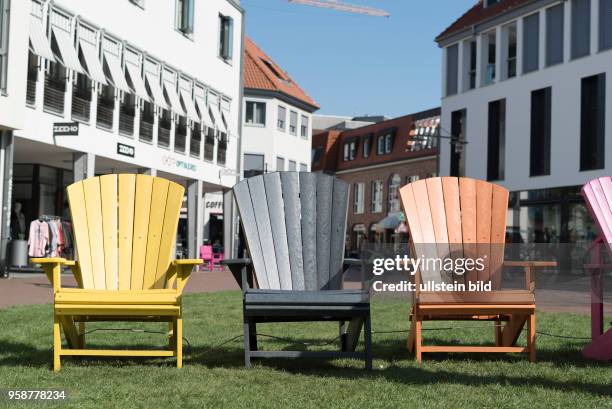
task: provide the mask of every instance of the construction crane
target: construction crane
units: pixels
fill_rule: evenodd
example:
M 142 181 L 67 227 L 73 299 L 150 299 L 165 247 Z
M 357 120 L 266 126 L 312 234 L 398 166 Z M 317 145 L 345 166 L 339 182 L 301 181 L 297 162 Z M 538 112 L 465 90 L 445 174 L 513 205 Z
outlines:
M 379 17 L 389 17 L 391 14 L 384 10 L 370 7 L 362 6 L 341 2 L 337 0 L 287 0 L 291 3 L 311 6 L 331 9 L 339 11 L 361 14 Z

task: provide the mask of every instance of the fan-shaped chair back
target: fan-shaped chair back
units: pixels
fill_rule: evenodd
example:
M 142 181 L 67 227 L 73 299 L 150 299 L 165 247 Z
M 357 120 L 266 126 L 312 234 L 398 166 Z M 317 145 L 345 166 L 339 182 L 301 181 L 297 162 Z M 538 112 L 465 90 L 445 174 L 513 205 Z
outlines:
M 348 196 L 348 185 L 344 182 L 326 174 L 318 173 L 278 172 L 253 177 L 242 181 L 233 188 L 247 245 L 259 288 L 266 289 L 299 290 L 311 291 L 340 289 L 346 228 Z
M 582 194 L 599 231 L 600 235 L 604 238 L 608 245 L 612 244 L 612 177 L 606 176 L 591 181 L 584 185 L 582 189 Z
M 445 282 L 490 281 L 494 290 L 501 287 L 501 270 L 503 262 L 509 191 L 500 186 L 476 179 L 449 177 L 437 177 L 418 181 L 404 186 L 400 190 L 403 205 L 410 232 L 412 249 L 415 257 L 440 260 L 451 259 L 456 267 L 458 259 L 482 260 L 484 268 L 458 274 L 456 269 L 447 270 L 436 263 L 429 264 L 427 269 L 420 269 L 421 278 L 425 281 Z
M 162 178 L 131 174 L 112 174 L 83 180 L 68 186 L 67 191 L 72 218 L 79 264 L 84 288 L 104 290 L 135 290 L 159 288 L 166 288 L 166 277 L 173 255 L 179 216 L 184 194 L 183 186 Z

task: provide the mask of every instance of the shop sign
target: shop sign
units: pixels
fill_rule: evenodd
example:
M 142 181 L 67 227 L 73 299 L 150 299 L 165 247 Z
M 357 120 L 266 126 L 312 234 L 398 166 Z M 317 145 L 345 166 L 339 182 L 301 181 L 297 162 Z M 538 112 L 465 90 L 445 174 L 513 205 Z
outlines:
M 130 157 L 130 158 L 134 158 L 135 156 L 135 148 L 132 146 L 120 143 L 117 143 L 117 154 Z
M 197 171 L 197 169 L 196 165 L 191 163 L 176 159 L 170 156 L 163 156 L 162 159 L 162 163 L 166 166 L 179 168 L 195 172 Z
M 221 201 L 207 201 L 205 204 L 205 208 L 210 209 L 221 209 L 223 206 L 223 202 Z
M 78 136 L 79 130 L 79 122 L 64 122 L 60 123 L 53 123 L 53 136 Z

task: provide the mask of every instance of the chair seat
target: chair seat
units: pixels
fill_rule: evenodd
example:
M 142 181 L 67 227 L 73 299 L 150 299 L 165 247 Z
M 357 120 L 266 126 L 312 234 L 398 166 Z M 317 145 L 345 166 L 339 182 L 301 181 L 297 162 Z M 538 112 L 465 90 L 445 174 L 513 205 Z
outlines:
M 517 305 L 526 305 L 535 304 L 535 297 L 532 292 L 525 290 L 500 290 L 502 291 L 480 292 L 422 292 L 418 294 L 417 303 L 425 305 L 430 304 L 474 304 Z
M 134 290 L 100 290 L 78 289 L 60 289 L 55 295 L 54 300 L 56 305 L 60 304 L 64 305 L 66 304 L 71 305 L 75 304 L 84 305 L 176 305 L 180 304 L 181 295 L 174 289 Z
M 275 290 L 257 289 L 250 289 L 245 294 L 245 304 L 250 305 L 276 305 L 299 306 L 318 306 L 322 305 L 331 306 L 357 306 L 369 304 L 369 292 L 361 290 L 343 290 L 309 291 Z

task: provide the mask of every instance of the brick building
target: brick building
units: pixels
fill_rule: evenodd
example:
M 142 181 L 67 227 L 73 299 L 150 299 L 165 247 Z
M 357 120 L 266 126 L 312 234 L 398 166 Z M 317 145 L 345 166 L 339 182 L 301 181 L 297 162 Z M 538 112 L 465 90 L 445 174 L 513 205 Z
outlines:
M 313 157 L 312 170 L 333 173 L 351 185 L 347 230 L 347 251 L 356 255 L 364 242 L 401 243 L 407 242 L 408 236 L 399 196 L 399 188 L 407 183 L 437 174 L 437 137 L 439 133 L 440 108 L 429 110 L 396 118 L 359 128 L 341 132 L 335 131 L 326 131 L 313 135 Z

